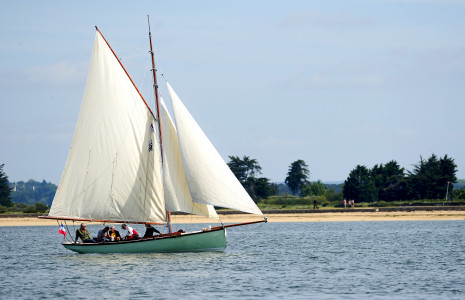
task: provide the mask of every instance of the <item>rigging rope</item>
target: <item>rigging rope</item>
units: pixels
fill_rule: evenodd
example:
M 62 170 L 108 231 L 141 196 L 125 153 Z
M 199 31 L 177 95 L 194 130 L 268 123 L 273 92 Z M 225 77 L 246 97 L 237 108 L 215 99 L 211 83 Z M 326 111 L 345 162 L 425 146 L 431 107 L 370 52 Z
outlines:
M 61 230 L 61 227 L 63 220 L 61 220 L 61 224 L 58 219 L 56 219 L 57 223 L 57 224 L 60 228 Z M 72 234 L 70 233 L 68 228 L 67 225 L 66 221 L 65 220 L 66 231 L 69 232 L 70 236 Z M 64 237 L 64 241 L 65 240 L 69 242 L 68 237 L 65 233 Z
M 119 61 L 120 60 L 126 59 L 139 56 L 144 55 L 145 55 L 145 51 L 142 53 L 138 53 L 131 55 L 130 55 L 123 57 L 118 57 Z
M 65 219 L 65 223 L 66 229 L 69 234 L 69 238 L 71 238 L 71 241 L 68 240 L 68 237 L 65 236 L 67 241 L 70 242 L 72 242 L 73 241 L 72 236 L 72 234 L 68 227 L 68 225 Z

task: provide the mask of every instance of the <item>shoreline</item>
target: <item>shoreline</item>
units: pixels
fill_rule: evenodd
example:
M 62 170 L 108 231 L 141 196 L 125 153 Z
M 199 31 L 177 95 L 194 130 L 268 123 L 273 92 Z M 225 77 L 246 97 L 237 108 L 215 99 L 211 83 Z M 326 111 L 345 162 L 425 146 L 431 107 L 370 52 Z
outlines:
M 270 213 L 265 215 L 270 223 L 289 222 L 342 222 L 365 221 L 416 221 L 439 220 L 465 220 L 465 211 L 437 210 L 432 211 L 364 211 L 342 212 L 284 213 Z M 0 227 L 15 226 L 57 226 L 57 220 L 45 219 L 38 219 L 37 217 L 21 216 L 13 216 L 11 217 L 4 217 L 0 218 Z M 215 224 L 219 224 L 216 220 L 194 215 L 172 215 L 172 222 L 180 224 L 200 223 Z M 254 215 L 244 214 L 220 214 L 221 220 L 225 223 L 238 223 L 262 220 L 263 217 Z M 78 224 L 82 222 L 74 222 Z M 67 223 L 72 225 L 72 222 Z

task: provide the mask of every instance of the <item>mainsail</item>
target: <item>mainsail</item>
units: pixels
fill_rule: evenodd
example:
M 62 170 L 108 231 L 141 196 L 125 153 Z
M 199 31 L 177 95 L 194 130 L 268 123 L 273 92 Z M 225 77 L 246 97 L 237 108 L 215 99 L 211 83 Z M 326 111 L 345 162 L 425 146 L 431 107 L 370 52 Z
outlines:
M 261 211 L 253 201 L 224 161 L 220 155 L 191 115 L 186 108 L 169 83 L 167 84 L 173 110 L 181 155 L 184 169 L 190 193 L 194 202 L 228 208 L 250 213 L 262 215 Z
M 139 93 L 100 33 L 97 31 L 82 105 L 71 148 L 59 186 L 48 216 L 65 218 L 162 222 L 166 222 L 161 165 L 161 157 L 158 143 L 154 118 Z

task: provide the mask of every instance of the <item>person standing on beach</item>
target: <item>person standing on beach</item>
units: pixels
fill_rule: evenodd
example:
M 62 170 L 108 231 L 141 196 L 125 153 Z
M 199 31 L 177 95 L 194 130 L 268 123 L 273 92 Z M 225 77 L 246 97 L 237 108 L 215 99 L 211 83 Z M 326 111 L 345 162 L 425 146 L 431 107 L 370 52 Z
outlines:
M 347 206 L 347 201 L 344 197 L 343 201 L 343 205 L 345 209 Z

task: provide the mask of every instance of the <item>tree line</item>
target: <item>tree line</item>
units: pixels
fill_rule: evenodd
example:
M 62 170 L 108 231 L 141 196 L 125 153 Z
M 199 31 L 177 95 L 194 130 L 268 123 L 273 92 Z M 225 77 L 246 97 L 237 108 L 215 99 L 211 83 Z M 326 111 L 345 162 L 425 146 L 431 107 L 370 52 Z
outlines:
M 256 159 L 253 159 L 248 156 L 244 156 L 241 158 L 237 156 L 229 156 L 228 166 L 245 189 L 256 203 L 271 196 L 282 194 L 287 194 L 305 197 L 310 196 L 317 196 L 329 201 L 337 201 L 342 200 L 342 194 L 337 192 L 338 187 L 330 188 L 319 180 L 315 182 L 309 182 L 310 176 L 309 166 L 301 159 L 294 161 L 289 167 L 285 180 L 285 184 L 271 183 L 269 178 L 255 176 L 261 174 L 261 168 Z
M 4 164 L 0 164 L 0 213 L 10 212 L 39 213 L 46 212 L 51 204 L 55 194 L 57 187 L 56 185 L 45 181 L 39 182 L 34 180 L 30 180 L 26 182 L 22 181 L 11 183 L 8 181 L 8 177 L 3 170 Z
M 457 166 L 452 158 L 447 156 L 441 157 L 432 154 L 429 158 L 425 159 L 420 156 L 420 162 L 414 166 L 412 171 L 405 171 L 397 162 L 393 160 L 385 164 L 377 164 L 371 170 L 365 166 L 357 165 L 350 173 L 344 183 L 343 192 L 344 197 L 348 199 L 354 199 L 363 202 L 406 200 L 433 199 L 441 199 L 450 198 L 453 194 L 461 196 L 453 192 L 454 185 L 457 181 Z
M 285 180 L 285 184 L 291 194 L 302 197 L 313 196 L 322 196 L 329 202 L 340 201 L 344 198 L 364 202 L 415 200 L 428 199 L 465 199 L 465 189 L 454 190 L 454 185 L 457 181 L 457 166 L 453 158 L 446 155 L 442 157 L 432 154 L 427 160 L 420 156 L 420 161 L 413 165 L 412 171 L 407 171 L 394 160 L 392 160 L 385 164 L 377 164 L 370 169 L 362 165 L 356 165 L 342 185 L 327 185 L 320 181 L 310 182 L 310 173 L 308 164 L 304 161 L 299 159 L 290 164 Z M 241 158 L 237 156 L 229 156 L 230 160 L 228 165 L 252 198 L 257 202 L 270 196 L 279 194 L 283 187 L 274 183 L 270 183 L 269 179 L 265 177 L 256 178 L 255 175 L 261 174 L 261 168 L 257 161 L 247 156 Z
M 370 169 L 362 165 L 358 165 L 351 171 L 343 184 L 337 185 L 324 184 L 320 180 L 311 182 L 309 165 L 301 159 L 295 161 L 290 164 L 284 184 L 272 183 L 269 178 L 261 176 L 261 167 L 257 160 L 247 156 L 229 156 L 228 166 L 247 192 L 256 203 L 271 196 L 286 194 L 302 197 L 317 197 L 321 201 L 340 203 L 343 198 L 352 199 L 358 202 L 367 202 L 430 199 L 465 199 L 465 188 L 455 189 L 457 168 L 453 158 L 448 156 L 440 157 L 433 154 L 428 159 L 420 157 L 420 161 L 414 165 L 412 171 L 407 171 L 394 160 L 384 164 L 377 164 Z M 17 209 L 42 210 L 46 207 L 51 205 L 57 186 L 44 180 L 40 182 L 32 180 L 24 182 L 9 183 L 7 175 L 3 171 L 4 164 L 0 164 L 0 212 L 9 207 L 11 212 Z M 30 206 L 38 203 L 40 207 Z

